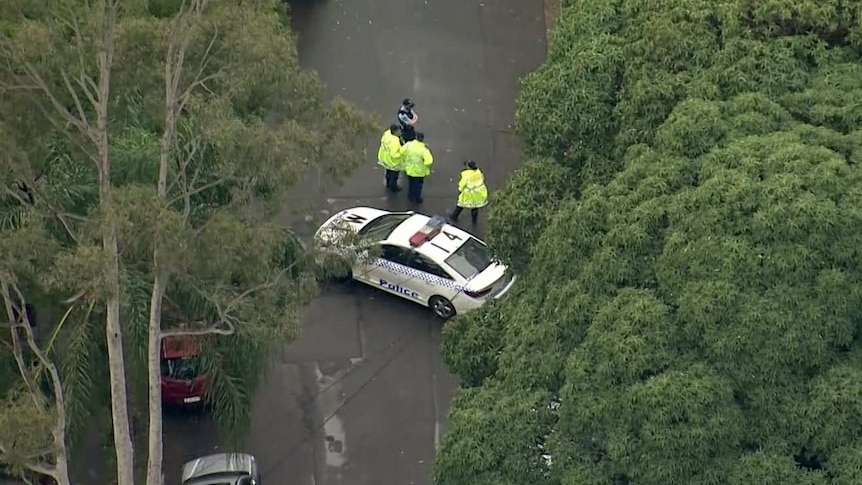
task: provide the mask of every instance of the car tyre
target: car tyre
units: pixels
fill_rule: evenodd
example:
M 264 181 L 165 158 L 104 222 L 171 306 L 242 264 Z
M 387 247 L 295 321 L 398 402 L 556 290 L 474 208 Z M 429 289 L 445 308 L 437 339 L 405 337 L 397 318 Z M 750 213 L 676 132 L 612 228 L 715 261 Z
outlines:
M 444 320 L 447 320 L 455 316 L 456 310 L 450 301 L 443 297 L 436 295 L 429 298 L 429 307 L 435 315 Z

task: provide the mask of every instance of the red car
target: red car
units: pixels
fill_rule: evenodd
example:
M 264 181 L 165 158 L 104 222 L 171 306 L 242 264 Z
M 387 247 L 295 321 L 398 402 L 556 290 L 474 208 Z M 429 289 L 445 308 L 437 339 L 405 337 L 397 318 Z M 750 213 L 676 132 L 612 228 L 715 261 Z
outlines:
M 203 374 L 197 357 L 200 351 L 201 340 L 190 336 L 167 336 L 162 339 L 161 354 L 161 383 L 162 401 L 164 405 L 193 405 L 202 403 L 205 396 L 207 384 L 207 376 Z

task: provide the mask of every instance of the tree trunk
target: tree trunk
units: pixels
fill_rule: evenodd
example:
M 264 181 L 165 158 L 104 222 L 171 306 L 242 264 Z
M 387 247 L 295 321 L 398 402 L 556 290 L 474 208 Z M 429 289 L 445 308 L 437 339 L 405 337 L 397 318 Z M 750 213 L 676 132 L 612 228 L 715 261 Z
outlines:
M 37 345 L 29 319 L 25 317 L 25 330 L 30 348 L 35 353 L 48 372 L 51 380 L 54 398 L 54 404 L 55 420 L 52 432 L 54 449 L 55 469 L 54 477 L 58 485 L 71 485 L 68 463 L 68 450 L 66 444 L 66 430 L 67 426 L 65 393 L 57 367 Z
M 149 412 L 148 426 L 148 455 L 146 485 L 163 485 L 162 463 L 163 459 L 162 431 L 162 415 L 160 365 L 161 331 L 161 316 L 163 296 L 165 289 L 166 278 L 164 278 L 157 273 L 154 280 L 150 306 L 150 313 L 148 329 L 148 405 Z M 154 259 L 158 257 L 158 250 L 154 250 Z M 153 262 L 157 264 L 157 259 Z
M 106 221 L 102 229 L 102 243 L 107 262 L 106 277 L 108 294 L 106 302 L 106 337 L 108 350 L 113 433 L 117 465 L 118 485 L 134 485 L 134 454 L 129 419 L 122 331 L 120 319 L 120 308 L 121 288 L 119 250 L 116 229 L 110 221 Z M 98 155 L 100 204 L 109 203 L 112 188 L 111 175 L 111 164 L 108 127 L 108 114 L 110 103 L 110 84 L 113 56 L 113 30 L 117 12 L 116 4 L 101 0 L 99 4 L 101 19 L 103 23 L 103 43 L 98 55 L 99 77 L 96 108 L 97 124 L 94 137 Z
M 65 441 L 65 428 L 60 428 L 59 422 L 62 421 L 65 427 L 65 410 L 59 410 L 58 414 L 63 413 L 63 418 L 58 417 L 58 422 L 57 427 L 54 432 L 54 444 L 58 449 L 55 454 L 56 481 L 58 485 L 71 485 L 68 463 L 68 456 Z
M 118 249 L 116 233 L 114 227 L 105 227 L 103 237 L 103 245 L 108 257 L 108 269 L 111 294 L 108 299 L 106 307 L 107 313 L 106 322 L 107 342 L 109 362 L 111 399 L 114 441 L 117 463 L 118 485 L 134 485 L 134 458 L 128 413 L 126 381 L 122 334 L 120 319 L 120 282 Z
M 160 350 L 161 346 L 161 320 L 163 296 L 168 282 L 168 275 L 162 271 L 159 262 L 160 258 L 158 243 L 159 238 L 157 234 L 154 240 L 153 261 L 154 279 L 151 297 L 148 330 L 148 405 L 149 413 L 147 478 L 146 485 L 164 485 L 162 468 L 163 464 L 161 382 Z M 174 76 L 171 56 L 172 48 L 169 48 L 169 54 L 166 64 L 165 84 L 166 88 L 166 115 L 164 131 L 160 142 L 159 171 L 157 186 L 157 194 L 162 203 L 166 203 L 168 167 L 176 124 L 176 82 Z

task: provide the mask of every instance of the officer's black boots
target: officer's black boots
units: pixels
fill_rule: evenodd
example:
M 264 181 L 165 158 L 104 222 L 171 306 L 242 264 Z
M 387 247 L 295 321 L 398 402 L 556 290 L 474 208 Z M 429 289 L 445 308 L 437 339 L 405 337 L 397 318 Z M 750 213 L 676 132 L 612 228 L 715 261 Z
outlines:
M 457 205 L 448 217 L 454 222 L 458 222 L 461 213 L 463 208 Z M 471 221 L 474 226 L 478 223 L 479 208 L 471 208 Z

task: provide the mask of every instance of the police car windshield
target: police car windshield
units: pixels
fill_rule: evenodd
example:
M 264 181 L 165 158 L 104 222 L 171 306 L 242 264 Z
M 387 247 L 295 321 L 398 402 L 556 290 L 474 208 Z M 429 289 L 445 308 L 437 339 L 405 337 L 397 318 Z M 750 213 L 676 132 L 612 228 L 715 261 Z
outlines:
M 363 240 L 371 242 L 377 242 L 386 240 L 396 227 L 412 216 L 409 214 L 386 214 L 375 219 L 370 222 L 360 230 L 358 234 Z
M 450 256 L 444 261 L 466 279 L 468 279 L 483 271 L 492 264 L 492 260 L 485 245 L 476 239 L 471 237 Z

